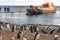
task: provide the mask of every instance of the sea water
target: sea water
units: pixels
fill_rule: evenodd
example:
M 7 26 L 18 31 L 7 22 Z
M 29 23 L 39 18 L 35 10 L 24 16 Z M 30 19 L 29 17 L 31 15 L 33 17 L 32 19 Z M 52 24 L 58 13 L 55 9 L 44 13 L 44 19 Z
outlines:
M 27 11 L 25 10 L 30 7 L 29 6 L 8 6 L 11 7 L 11 9 L 13 9 L 13 10 L 10 10 L 10 11 L 17 10 L 19 9 L 19 11 L 13 13 L 0 13 L 0 21 L 8 22 L 9 23 L 10 22 L 10 23 L 14 23 L 14 24 L 47 24 L 47 25 L 60 25 L 60 6 L 56 6 L 56 13 L 52 15 L 45 15 L 45 14 L 42 14 L 42 15 L 33 15 L 33 16 L 28 16 L 26 15 Z M 2 7 L 2 6 L 0 6 L 2 8 L 2 12 L 4 12 L 3 7 L 6 7 L 4 6 Z M 19 7 L 22 9 L 19 9 Z M 15 8 L 18 8 L 18 9 L 15 9 Z M 14 9 L 13 8 L 14 8 Z

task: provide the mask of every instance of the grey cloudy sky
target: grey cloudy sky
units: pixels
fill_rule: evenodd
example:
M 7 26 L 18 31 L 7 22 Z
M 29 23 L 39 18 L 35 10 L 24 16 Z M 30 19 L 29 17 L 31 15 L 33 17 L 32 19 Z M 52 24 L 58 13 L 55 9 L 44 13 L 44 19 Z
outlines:
M 51 3 L 55 3 L 53 4 L 56 5 L 60 6 L 60 0 L 0 0 L 0 5 L 40 5 L 47 2 Z

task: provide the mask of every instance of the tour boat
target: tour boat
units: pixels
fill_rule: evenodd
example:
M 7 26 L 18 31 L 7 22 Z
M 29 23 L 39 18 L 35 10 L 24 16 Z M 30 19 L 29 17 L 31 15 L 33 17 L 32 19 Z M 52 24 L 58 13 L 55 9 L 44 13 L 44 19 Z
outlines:
M 30 8 L 25 10 L 27 10 L 26 16 L 27 15 L 33 15 L 44 14 L 50 14 L 48 13 L 52 14 L 56 12 L 55 5 L 54 7 L 53 3 L 44 3 L 46 4 L 42 4 L 42 6 L 30 6 Z

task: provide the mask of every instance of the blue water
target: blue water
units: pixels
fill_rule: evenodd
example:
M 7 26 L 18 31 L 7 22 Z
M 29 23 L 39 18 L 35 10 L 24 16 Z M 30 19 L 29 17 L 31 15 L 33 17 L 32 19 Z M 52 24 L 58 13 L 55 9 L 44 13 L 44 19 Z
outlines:
M 9 13 L 0 13 L 0 20 L 6 22 L 8 22 L 16 24 L 43 24 L 52 25 L 50 24 L 55 25 L 60 25 L 60 6 L 56 6 L 56 13 L 52 15 L 48 15 L 42 14 L 44 15 L 38 15 L 30 16 L 24 15 L 27 13 L 26 9 L 30 7 L 28 6 L 9 6 L 11 9 L 14 8 L 13 10 L 18 10 L 19 9 L 19 12 Z M 4 6 L 0 6 L 2 8 L 2 12 L 4 12 L 3 7 L 6 7 Z M 22 9 L 20 11 L 19 7 L 20 8 Z M 14 9 L 17 8 L 18 8 L 18 9 Z

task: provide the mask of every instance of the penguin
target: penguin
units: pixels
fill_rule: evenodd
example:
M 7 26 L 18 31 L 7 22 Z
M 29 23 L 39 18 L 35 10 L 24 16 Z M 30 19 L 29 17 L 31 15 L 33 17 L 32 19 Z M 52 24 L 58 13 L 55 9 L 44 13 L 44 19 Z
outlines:
M 49 28 L 48 26 L 46 29 L 46 32 Z
M 39 29 L 39 28 L 37 27 L 36 29 L 38 33 Z
M 57 32 L 58 34 L 60 31 L 60 26 Z
M 58 40 L 58 35 L 54 35 L 55 39 L 54 37 L 54 40 Z
M 14 32 L 14 24 L 12 27 L 12 32 Z
M 15 36 L 11 37 L 11 39 L 9 40 L 15 40 L 14 37 Z
M 24 31 L 24 26 L 21 26 L 20 30 Z
M 35 37 L 34 35 L 34 40 L 38 40 L 40 35 L 40 33 L 36 32 Z
M 9 30 L 10 28 L 10 26 L 8 22 L 7 27 Z
M 32 34 L 33 32 L 33 27 L 31 25 L 30 30 Z
M 23 40 L 27 40 L 27 38 L 23 37 Z
M 0 40 L 2 40 L 2 36 L 0 36 Z
M 34 33 L 35 32 L 37 32 L 37 28 L 36 30 L 37 26 L 33 26 Z
M 1 26 L 0 25 L 0 30 L 2 30 Z
M 17 35 L 18 40 L 20 38 L 22 38 L 23 34 L 22 30 L 21 32 L 20 30 Z
M 0 29 L 3 30 L 3 26 L 1 26 Z
M 50 34 L 54 34 L 52 33 L 56 30 L 52 29 L 50 33 Z
M 29 30 L 29 27 L 26 27 L 26 30 Z

